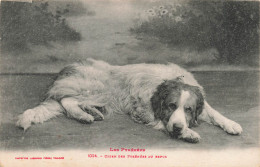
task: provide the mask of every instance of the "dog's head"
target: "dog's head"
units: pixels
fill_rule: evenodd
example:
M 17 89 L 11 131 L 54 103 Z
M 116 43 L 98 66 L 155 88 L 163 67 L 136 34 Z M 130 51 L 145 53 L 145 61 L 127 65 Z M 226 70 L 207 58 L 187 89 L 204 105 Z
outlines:
M 154 112 L 155 118 L 161 120 L 169 133 L 173 136 L 178 136 L 183 129 L 197 125 L 197 119 L 199 115 L 203 111 L 204 100 L 203 91 L 200 87 L 193 86 L 186 84 L 179 78 L 172 80 L 167 80 L 158 86 L 156 91 L 151 99 L 152 107 Z

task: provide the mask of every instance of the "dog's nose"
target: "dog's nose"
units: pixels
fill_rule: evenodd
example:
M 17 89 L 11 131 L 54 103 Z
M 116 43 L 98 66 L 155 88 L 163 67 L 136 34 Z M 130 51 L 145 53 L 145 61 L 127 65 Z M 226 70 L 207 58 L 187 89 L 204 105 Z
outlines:
M 183 128 L 175 126 L 173 126 L 173 129 L 172 134 L 176 136 L 176 135 L 180 135 L 183 129 Z
M 175 123 L 174 125 L 173 123 L 173 128 L 176 129 L 183 129 L 184 127 L 184 125 L 180 123 Z

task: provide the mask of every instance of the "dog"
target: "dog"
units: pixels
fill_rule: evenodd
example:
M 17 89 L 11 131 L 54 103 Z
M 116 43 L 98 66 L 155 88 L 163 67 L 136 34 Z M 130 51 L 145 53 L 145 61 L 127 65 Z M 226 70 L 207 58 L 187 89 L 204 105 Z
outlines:
M 164 131 L 172 137 L 193 143 L 199 142 L 201 138 L 198 133 L 192 130 L 191 128 L 198 125 L 198 119 L 220 127 L 229 134 L 237 135 L 241 134 L 242 130 L 241 126 L 237 123 L 227 118 L 222 115 L 208 104 L 202 87 L 194 78 L 192 74 L 177 65 L 170 63 L 166 65 L 162 64 L 136 64 L 121 66 L 114 66 L 102 61 L 88 59 L 84 62 L 75 63 L 64 68 L 60 73 L 47 93 L 46 99 L 39 105 L 32 109 L 28 109 L 18 117 L 17 126 L 21 127 L 25 130 L 29 128 L 33 123 L 41 123 L 59 115 L 64 114 L 68 117 L 72 118 L 84 123 L 90 123 L 103 120 L 105 115 L 117 112 L 129 114 L 134 121 L 145 124 L 159 130 Z

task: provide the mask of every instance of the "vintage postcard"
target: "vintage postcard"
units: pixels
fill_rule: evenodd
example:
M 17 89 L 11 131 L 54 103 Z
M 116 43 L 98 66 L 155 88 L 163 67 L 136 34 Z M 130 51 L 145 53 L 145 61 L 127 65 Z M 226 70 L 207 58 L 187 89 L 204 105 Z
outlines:
M 259 1 L 145 0 L 16 0 L 2 0 L 0 5 L 1 17 L 0 27 L 1 41 L 0 64 L 0 167 L 55 166 L 65 167 L 70 166 L 127 166 L 142 167 L 146 166 L 193 167 L 206 167 L 210 166 L 223 167 L 256 167 L 260 166 L 259 133 Z

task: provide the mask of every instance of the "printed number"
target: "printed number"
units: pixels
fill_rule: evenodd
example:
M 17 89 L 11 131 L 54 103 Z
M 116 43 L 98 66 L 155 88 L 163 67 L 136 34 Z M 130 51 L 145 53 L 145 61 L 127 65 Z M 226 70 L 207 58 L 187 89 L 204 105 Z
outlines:
M 98 156 L 95 154 L 88 154 L 89 159 L 90 158 L 94 158 Z

